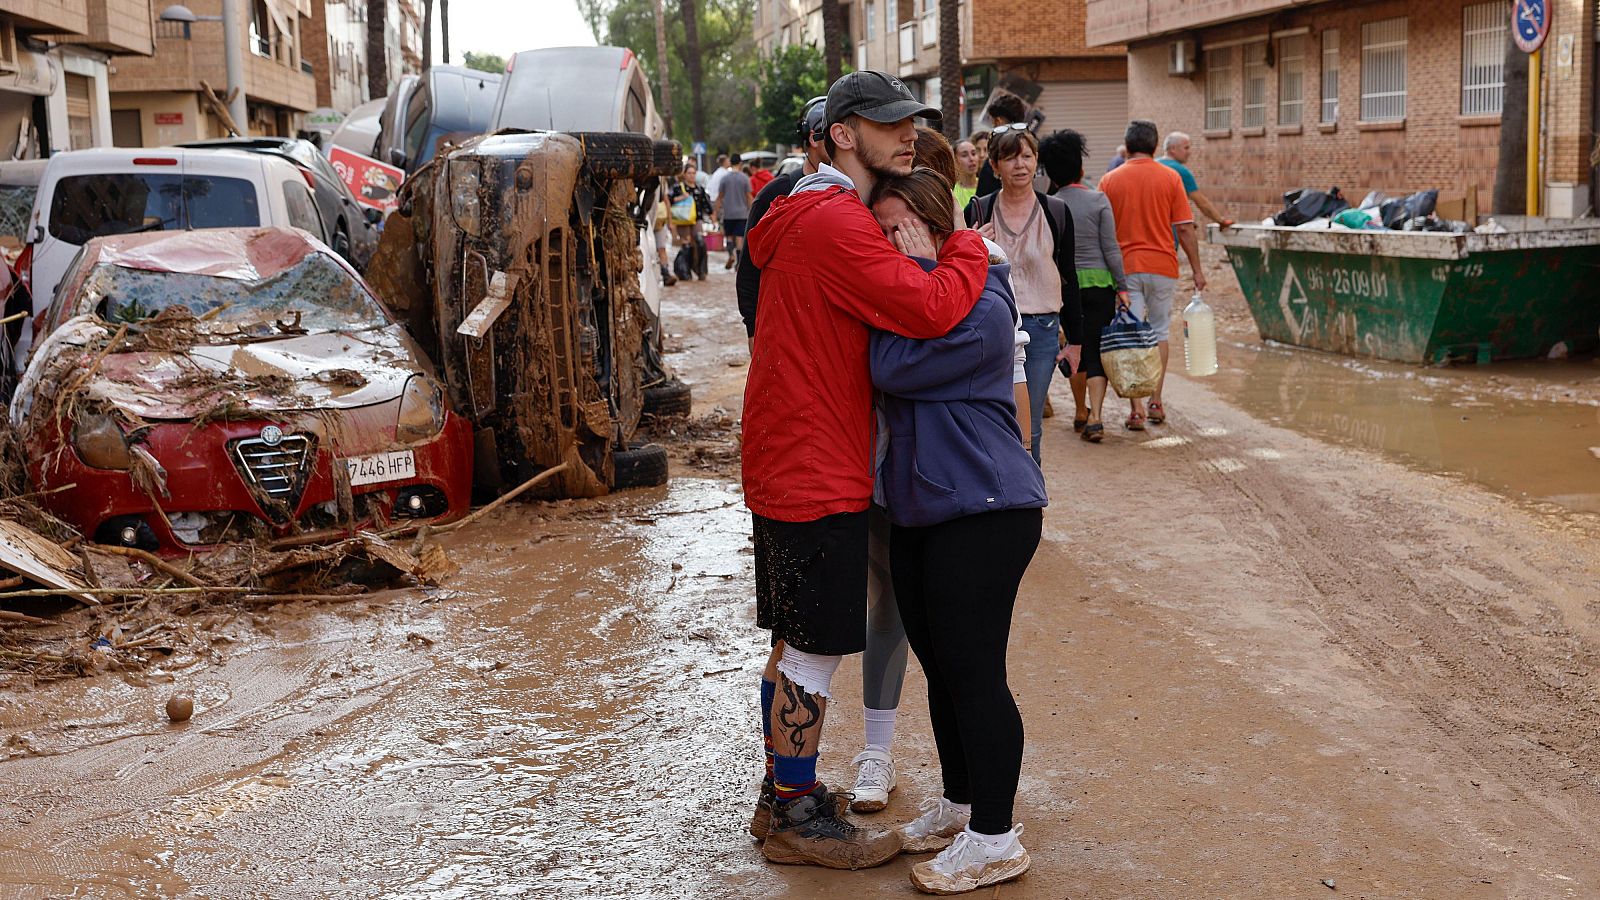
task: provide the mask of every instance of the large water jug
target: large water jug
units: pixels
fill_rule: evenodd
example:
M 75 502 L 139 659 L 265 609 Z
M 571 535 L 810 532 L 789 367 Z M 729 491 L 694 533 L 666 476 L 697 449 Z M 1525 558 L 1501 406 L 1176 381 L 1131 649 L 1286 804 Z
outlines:
M 1204 301 L 1201 292 L 1195 291 L 1190 303 L 1183 311 L 1185 357 L 1187 374 L 1196 377 L 1214 375 L 1218 370 L 1215 320 L 1213 311 Z

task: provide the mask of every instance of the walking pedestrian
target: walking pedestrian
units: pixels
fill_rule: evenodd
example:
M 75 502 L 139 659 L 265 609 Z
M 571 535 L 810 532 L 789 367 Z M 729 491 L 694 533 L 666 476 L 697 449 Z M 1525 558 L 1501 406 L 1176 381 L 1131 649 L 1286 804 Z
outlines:
M 677 280 L 671 268 L 668 250 L 673 243 L 672 236 L 669 199 L 672 186 L 663 178 L 659 188 L 660 192 L 654 210 L 652 224 L 660 275 L 663 285 L 669 287 L 676 284 Z
M 993 125 L 993 134 L 998 134 L 1005 126 L 1025 127 L 1027 108 L 1021 98 L 1008 92 L 999 92 L 990 102 L 987 109 L 987 115 Z M 993 165 L 992 153 L 978 173 L 977 196 L 988 195 L 1000 189 L 1001 180 Z
M 771 631 L 774 646 L 761 692 L 772 751 L 772 773 L 751 826 L 768 861 L 853 868 L 882 864 L 900 851 L 899 832 L 861 827 L 844 816 L 837 799 L 815 777 L 832 675 L 845 654 L 861 652 L 866 641 L 867 511 L 871 501 L 874 416 L 868 354 L 870 328 L 923 338 L 942 336 L 967 316 L 985 283 L 987 254 L 978 235 L 959 233 L 946 240 L 931 273 L 894 248 L 862 200 L 880 178 L 910 172 L 916 138 L 913 117 L 938 119 L 938 110 L 918 102 L 897 77 L 860 70 L 834 82 L 825 105 L 825 144 L 831 162 L 800 181 L 790 196 L 775 200 L 751 235 L 749 253 L 762 272 L 754 349 L 747 381 L 742 456 L 746 502 L 753 514 L 758 625 Z M 892 231 L 901 244 L 929 241 L 924 224 L 908 218 Z
M 1031 452 L 1036 461 L 1041 460 L 1042 421 L 1049 388 L 1060 354 L 1076 370 L 1082 341 L 1082 315 L 1075 264 L 1075 241 L 1072 217 L 1063 200 L 1035 191 L 1032 184 L 1037 170 L 1038 139 L 1019 122 L 995 132 L 990 144 L 990 164 L 999 172 L 1003 187 L 995 193 L 979 196 L 968 209 L 968 223 L 1001 246 L 1010 262 L 1010 274 L 1016 302 L 1029 338 L 1026 354 L 1027 390 L 1030 403 L 1029 428 Z M 1060 334 L 1064 331 L 1068 341 L 1063 349 Z
M 1082 134 L 1063 129 L 1041 141 L 1040 160 L 1052 182 L 1063 186 L 1054 193 L 1071 210 L 1075 242 L 1075 265 L 1083 316 L 1081 360 L 1070 378 L 1081 412 L 1074 422 L 1084 440 L 1096 444 L 1104 439 L 1102 415 L 1108 380 L 1100 357 L 1100 332 L 1111 322 L 1116 310 L 1128 303 L 1121 251 L 1117 242 L 1115 218 L 1107 196 L 1082 184 L 1088 148 Z
M 1119 145 L 1115 153 L 1109 162 L 1106 171 L 1108 173 L 1118 168 L 1126 161 L 1127 155 L 1127 148 L 1123 145 Z
M 692 161 L 687 163 L 677 179 L 672 182 L 669 195 L 671 220 L 681 252 L 687 252 L 689 257 L 688 273 L 702 281 L 706 280 L 708 272 L 706 246 L 700 224 L 709 213 L 709 200 L 695 179 L 698 173 L 696 165 Z
M 1185 191 L 1191 203 L 1210 219 L 1225 230 L 1234 226 L 1234 220 L 1225 216 L 1209 198 L 1199 188 L 1197 180 L 1187 165 L 1192 153 L 1192 141 L 1187 133 L 1175 131 L 1168 134 L 1163 143 L 1163 154 L 1158 161 L 1179 174 Z M 1152 421 L 1157 421 L 1152 414 Z
M 991 265 L 980 301 L 955 329 L 941 338 L 918 340 L 880 331 L 872 336 L 872 374 L 888 429 L 876 484 L 892 524 L 890 557 L 895 593 L 907 634 L 927 679 L 930 716 L 943 779 L 942 795 L 924 804 L 924 814 L 901 829 L 907 852 L 942 850 L 937 857 L 913 866 L 910 880 L 919 890 L 939 894 L 963 893 L 1017 878 L 1031 865 L 1012 816 L 1023 753 L 1023 724 L 1006 679 L 1006 650 L 1018 586 L 1039 543 L 1047 497 L 1041 470 L 1025 450 L 1011 391 L 1012 343 L 1017 314 L 1005 263 Z M 888 234 L 912 215 L 926 225 L 926 242 L 906 238 L 900 245 L 928 269 L 943 243 L 957 233 L 944 197 L 950 186 L 936 172 L 920 167 L 907 176 L 879 180 L 872 209 Z
M 719 184 L 715 203 L 716 213 L 721 224 L 726 254 L 725 269 L 731 269 L 736 263 L 743 244 L 752 195 L 750 178 L 739 166 L 739 157 L 736 153 L 732 158 L 732 165 Z
M 982 158 L 972 138 L 960 140 L 956 145 L 955 154 L 958 162 L 957 177 L 954 189 L 958 210 L 964 211 L 968 205 L 977 194 L 977 177 Z
M 1158 344 L 1163 371 L 1149 406 L 1165 420 L 1162 391 L 1169 358 L 1169 335 L 1172 306 L 1180 271 L 1172 239 L 1174 229 L 1191 268 L 1195 290 L 1204 290 L 1206 282 L 1200 261 L 1193 215 L 1179 174 L 1154 159 L 1159 134 L 1154 122 L 1135 119 L 1127 128 L 1124 142 L 1129 152 L 1128 162 L 1101 178 L 1100 187 L 1110 201 L 1126 274 L 1126 286 L 1132 311 L 1149 322 Z M 1144 400 L 1130 398 L 1130 413 L 1124 427 L 1137 431 L 1144 430 L 1146 418 Z
M 719 154 L 716 159 L 715 167 L 708 180 L 703 186 L 709 199 L 715 204 L 720 195 L 720 186 L 722 181 L 733 167 L 733 163 L 728 154 Z

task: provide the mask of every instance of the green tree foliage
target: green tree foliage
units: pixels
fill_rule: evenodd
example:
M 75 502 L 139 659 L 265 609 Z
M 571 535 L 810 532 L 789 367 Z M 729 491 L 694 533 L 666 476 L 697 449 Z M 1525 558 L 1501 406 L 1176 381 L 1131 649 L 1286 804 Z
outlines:
M 464 55 L 464 67 L 480 71 L 495 73 L 504 73 L 506 66 L 506 59 L 496 54 L 488 53 L 477 53 L 468 50 Z
M 676 14 L 677 0 L 666 0 L 668 65 L 674 109 L 671 136 L 688 148 L 694 140 L 705 140 L 711 152 L 748 150 L 762 143 L 755 116 L 758 58 L 751 27 L 756 0 L 693 0 L 697 5 L 697 33 L 702 74 L 701 94 L 707 134 L 693 135 L 691 86 L 684 62 L 689 53 L 681 16 Z M 630 48 L 638 56 L 659 101 L 654 12 L 651 0 L 577 0 L 577 6 L 591 25 L 600 20 L 604 26 L 596 29 L 596 39 L 603 44 Z
M 790 144 L 794 143 L 795 125 L 804 110 L 805 103 L 811 98 L 825 93 L 829 84 L 823 51 L 815 46 L 792 44 L 774 52 L 761 68 L 761 100 L 757 111 L 761 134 L 769 143 Z

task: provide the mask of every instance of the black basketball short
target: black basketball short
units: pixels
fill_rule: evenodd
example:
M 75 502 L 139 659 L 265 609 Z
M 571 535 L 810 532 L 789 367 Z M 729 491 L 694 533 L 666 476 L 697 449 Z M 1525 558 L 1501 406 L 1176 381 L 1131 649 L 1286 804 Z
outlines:
M 753 515 L 758 626 L 771 631 L 774 643 L 781 640 L 801 651 L 824 655 L 846 655 L 864 651 L 868 571 L 868 512 L 840 513 L 809 522 L 790 523 Z

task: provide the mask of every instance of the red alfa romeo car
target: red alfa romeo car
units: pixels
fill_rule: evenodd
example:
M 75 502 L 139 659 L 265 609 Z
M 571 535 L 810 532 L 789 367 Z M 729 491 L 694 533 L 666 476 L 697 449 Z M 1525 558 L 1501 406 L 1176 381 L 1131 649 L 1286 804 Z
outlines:
M 11 421 L 28 455 L 31 476 L 50 510 L 98 542 L 134 546 L 171 555 L 232 540 L 270 538 L 411 519 L 451 520 L 470 508 L 472 438 L 469 423 L 453 414 L 425 357 L 348 264 L 307 233 L 284 227 L 133 234 L 92 239 L 69 269 L 11 406 Z

